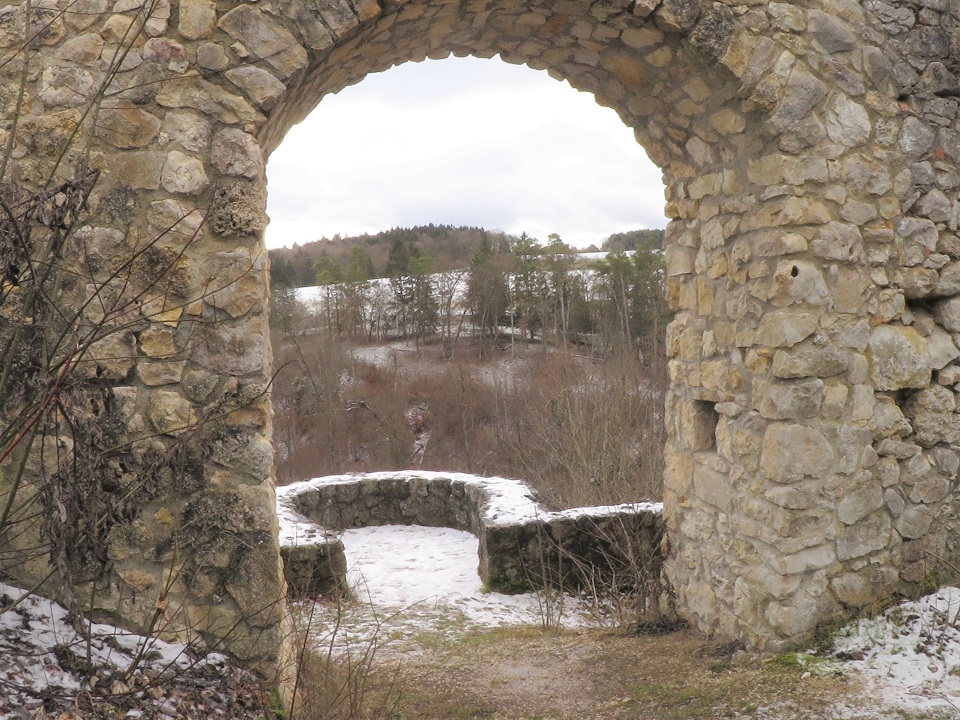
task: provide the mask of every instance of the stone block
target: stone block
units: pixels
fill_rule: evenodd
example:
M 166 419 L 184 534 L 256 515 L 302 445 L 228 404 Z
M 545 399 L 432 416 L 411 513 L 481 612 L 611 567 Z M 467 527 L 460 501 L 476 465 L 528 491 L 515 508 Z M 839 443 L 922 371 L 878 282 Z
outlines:
M 834 449 L 824 435 L 817 429 L 795 424 L 781 423 L 772 423 L 765 432 L 762 445 L 760 467 L 765 477 L 773 482 L 784 483 L 793 483 L 808 478 L 820 479 L 826 477 L 832 469 L 835 461 Z

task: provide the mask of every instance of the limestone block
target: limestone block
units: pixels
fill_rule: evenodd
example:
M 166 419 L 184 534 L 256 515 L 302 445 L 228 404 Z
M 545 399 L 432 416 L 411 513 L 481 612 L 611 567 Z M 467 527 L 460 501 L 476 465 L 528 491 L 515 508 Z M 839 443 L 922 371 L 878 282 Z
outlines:
M 889 567 L 870 566 L 856 573 L 844 573 L 830 580 L 830 588 L 839 602 L 852 607 L 863 607 L 875 602 L 877 597 L 892 593 L 899 579 L 896 569 Z
M 225 77 L 238 87 L 259 106 L 265 110 L 270 110 L 282 96 L 286 90 L 286 86 L 268 71 L 252 66 L 244 66 L 239 68 L 232 68 L 224 73 Z
M 210 0 L 179 0 L 179 14 L 178 33 L 188 40 L 198 40 L 210 37 L 214 31 L 216 20 L 216 10 L 215 3 Z
M 82 65 L 89 66 L 95 65 L 99 61 L 103 48 L 104 42 L 100 34 L 88 33 L 67 40 L 56 51 L 56 57 Z
M 96 378 L 105 380 L 118 381 L 126 379 L 134 367 L 136 354 L 132 332 L 113 332 L 100 339 L 88 346 L 77 364 L 77 372 L 80 377 L 86 379 Z
M 932 372 L 928 361 L 929 353 L 929 344 L 914 328 L 900 325 L 878 325 L 871 333 L 868 345 L 867 355 L 870 366 L 870 376 L 876 390 L 897 390 L 907 388 L 923 388 L 930 384 Z
M 169 152 L 161 174 L 161 182 L 164 188 L 170 193 L 193 194 L 205 188 L 209 183 L 202 161 L 179 151 L 175 150 Z
M 694 469 L 693 476 L 693 482 L 697 498 L 709 504 L 721 512 L 730 513 L 733 506 L 732 488 L 728 477 L 701 464 L 697 464 Z
M 819 317 L 811 313 L 783 311 L 773 311 L 765 314 L 761 319 L 759 327 L 754 339 L 755 344 L 763 347 L 776 348 L 792 347 L 812 335 L 818 328 Z
M 826 94 L 827 90 L 824 84 L 803 65 L 797 63 L 793 68 L 785 87 L 783 96 L 769 121 L 779 132 L 786 132 L 796 127 L 812 109 Z
M 203 43 L 197 50 L 197 65 L 202 68 L 219 72 L 224 70 L 229 67 L 230 61 L 224 49 L 219 45 L 215 43 Z
M 153 326 L 141 332 L 138 338 L 140 349 L 147 356 L 153 358 L 168 358 L 174 356 L 177 352 L 174 341 L 174 335 L 172 329 L 165 327 L 159 327 Z
M 872 387 L 865 385 L 856 385 L 853 389 L 853 397 L 851 407 L 851 419 L 855 421 L 869 421 L 873 420 L 876 401 L 875 393 Z
M 934 385 L 921 390 L 910 397 L 904 407 L 904 412 L 911 420 L 916 436 L 916 442 L 923 447 L 931 447 L 941 442 L 950 444 L 960 442 L 960 419 L 955 412 L 956 402 L 954 392 L 940 385 Z
M 868 156 L 861 154 L 856 154 L 844 158 L 840 164 L 839 179 L 843 180 L 849 191 L 880 197 L 891 191 L 892 184 L 887 167 Z
M 754 407 L 766 420 L 794 420 L 814 417 L 819 413 L 824 394 L 824 382 L 818 378 L 782 383 L 773 383 L 760 380 L 754 381 L 753 388 Z
M 869 139 L 872 128 L 867 110 L 861 105 L 850 100 L 847 96 L 838 94 L 834 96 L 828 107 L 825 117 L 825 125 L 827 133 L 832 141 L 848 148 L 852 148 L 863 144 Z
M 147 151 L 136 151 L 118 154 L 114 157 L 110 167 L 103 176 L 105 186 L 112 187 L 123 186 L 135 190 L 155 190 L 159 188 L 162 169 L 166 161 L 166 154 Z
M 262 303 L 265 291 L 261 284 L 263 273 L 262 263 L 245 250 L 238 248 L 234 250 L 219 253 L 209 258 L 208 268 L 210 273 L 204 298 L 208 303 L 225 311 L 232 317 L 241 317 Z
M 922 506 L 917 507 L 910 507 L 904 510 L 896 520 L 894 526 L 901 537 L 907 540 L 919 539 L 925 536 L 929 533 L 934 516 L 930 509 Z
M 187 429 L 196 422 L 192 404 L 178 392 L 166 390 L 156 390 L 150 395 L 147 406 L 147 417 L 156 429 L 162 433 L 171 434 Z
M 211 123 L 204 118 L 191 111 L 170 111 L 165 115 L 160 129 L 159 140 L 161 145 L 175 143 L 188 152 L 195 153 L 201 153 L 209 147 L 211 134 Z
M 929 505 L 943 500 L 950 493 L 951 485 L 950 478 L 930 467 L 924 474 L 914 480 L 908 498 L 913 503 Z M 909 477 L 904 479 L 909 482 Z
M 265 366 L 267 359 L 267 340 L 264 317 L 256 316 L 240 322 L 220 322 L 205 332 L 204 342 L 196 348 L 196 360 L 207 369 L 234 375 L 243 375 L 260 370 Z
M 79 107 L 88 104 L 93 97 L 96 90 L 96 82 L 93 75 L 89 72 L 80 68 L 72 67 L 51 66 L 44 69 L 42 76 L 39 97 L 48 107 Z
M 148 227 L 155 236 L 163 235 L 176 240 L 189 240 L 196 237 L 204 219 L 199 211 L 193 209 L 173 199 L 166 199 L 152 202 L 148 211 Z
M 772 563 L 774 568 L 779 572 L 785 575 L 794 575 L 806 573 L 828 567 L 836 561 L 836 551 L 830 542 L 826 544 L 818 544 L 793 553 L 790 553 L 774 559 Z
M 900 150 L 907 155 L 914 156 L 920 156 L 928 152 L 935 139 L 935 133 L 924 121 L 910 114 L 903 122 L 898 140 Z
M 106 43 L 114 45 L 119 45 L 128 37 L 134 36 L 136 31 L 131 31 L 135 21 L 135 17 L 118 14 L 109 16 L 101 28 L 100 33 Z
M 828 299 L 830 294 L 820 269 L 812 263 L 806 261 L 797 260 L 779 262 L 771 282 L 768 298 L 775 307 L 783 307 L 794 304 L 798 304 L 818 306 L 824 304 Z
M 691 29 L 695 24 L 700 13 L 700 6 L 698 0 L 661 0 L 655 11 L 654 18 L 658 27 L 667 32 L 682 32 Z
M 191 108 L 220 122 L 227 124 L 249 123 L 260 124 L 265 119 L 246 100 L 225 90 L 219 86 L 195 76 L 186 76 L 182 78 L 164 82 L 156 96 L 157 103 L 166 108 Z
M 263 156 L 257 140 L 251 135 L 236 128 L 226 128 L 215 135 L 212 144 L 212 157 L 214 167 L 221 173 L 228 176 L 254 178 L 259 176 L 263 170 Z
M 941 370 L 954 360 L 960 357 L 960 351 L 955 344 L 951 335 L 939 327 L 933 327 L 929 335 L 926 337 L 928 345 L 928 354 L 927 359 L 930 367 L 936 370 Z
M 845 525 L 853 525 L 870 513 L 880 509 L 884 504 L 883 492 L 881 486 L 875 482 L 867 482 L 859 488 L 843 496 L 837 504 L 837 517 Z
M 139 378 L 146 386 L 153 387 L 178 383 L 181 381 L 186 361 L 175 361 L 171 362 L 139 362 L 137 365 L 137 373 Z
M 934 303 L 933 307 L 934 317 L 941 326 L 951 333 L 960 333 L 960 297 L 954 297 Z
M 772 481 L 782 483 L 793 483 L 808 478 L 820 479 L 826 476 L 832 469 L 835 459 L 835 453 L 830 443 L 818 430 L 801 425 L 784 423 L 773 423 L 767 429 L 764 435 L 761 453 L 761 469 L 765 477 Z
M 791 351 L 779 350 L 774 354 L 772 372 L 775 377 L 783 379 L 816 377 L 821 378 L 833 377 L 842 373 L 848 369 L 849 363 L 846 353 L 830 345 L 821 347 L 806 341 Z
M 825 52 L 830 54 L 849 51 L 858 46 L 858 38 L 853 29 L 845 22 L 839 18 L 819 10 L 809 10 L 807 29 L 812 35 L 816 44 Z
M 289 32 L 256 7 L 244 4 L 234 8 L 220 18 L 218 26 L 234 39 L 240 42 L 254 57 L 264 60 L 279 72 L 284 79 L 303 71 L 307 64 L 307 54 L 305 50 Z
M 862 557 L 870 553 L 881 550 L 889 546 L 892 523 L 886 512 L 878 511 L 854 525 L 847 527 L 836 540 L 837 560 L 844 561 Z
M 142 148 L 152 143 L 159 133 L 161 123 L 160 119 L 148 112 L 135 108 L 115 110 L 102 109 L 97 117 L 96 136 L 115 147 L 125 149 Z

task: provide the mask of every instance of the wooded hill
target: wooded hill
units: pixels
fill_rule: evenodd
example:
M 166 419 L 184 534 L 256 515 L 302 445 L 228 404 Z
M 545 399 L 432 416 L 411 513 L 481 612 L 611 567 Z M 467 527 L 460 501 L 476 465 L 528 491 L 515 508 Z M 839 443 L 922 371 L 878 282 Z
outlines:
M 525 235 L 519 237 L 475 227 L 430 224 L 411 228 L 395 228 L 372 235 L 326 238 L 290 248 L 270 249 L 272 283 L 274 288 L 306 287 L 333 281 L 370 279 L 391 276 L 391 251 L 402 245 L 408 254 L 429 259 L 431 271 L 436 272 L 468 268 L 482 247 L 489 247 L 494 254 L 509 253 L 517 243 L 534 240 Z M 640 243 L 647 248 L 662 247 L 663 231 L 645 229 L 610 235 L 599 248 L 591 245 L 583 251 L 631 251 Z M 547 245 L 563 243 L 559 236 L 551 235 Z M 328 274 L 318 282 L 318 272 Z

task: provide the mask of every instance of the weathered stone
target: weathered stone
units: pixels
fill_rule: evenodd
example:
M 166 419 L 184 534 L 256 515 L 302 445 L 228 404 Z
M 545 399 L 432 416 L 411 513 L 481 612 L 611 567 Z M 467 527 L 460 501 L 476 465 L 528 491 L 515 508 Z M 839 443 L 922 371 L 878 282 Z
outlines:
M 869 482 L 853 492 L 845 495 L 841 498 L 837 506 L 837 517 L 845 525 L 853 525 L 870 513 L 880 509 L 884 504 L 882 489 L 879 484 Z
M 897 390 L 907 388 L 921 388 L 930 384 L 931 376 L 931 368 L 928 362 L 929 344 L 914 328 L 895 325 L 880 325 L 871 332 L 867 355 L 870 363 L 871 378 L 877 390 Z
M 228 238 L 258 233 L 266 226 L 265 197 L 262 190 L 242 181 L 225 188 L 218 188 L 215 209 L 208 221 L 216 233 L 222 237 Z
M 836 222 L 830 222 L 818 229 L 818 236 L 813 242 L 811 248 L 816 255 L 821 258 L 848 262 L 862 260 L 863 253 L 862 244 L 862 238 L 859 228 L 855 225 Z
M 96 85 L 91 73 L 80 68 L 55 66 L 44 69 L 39 94 L 40 99 L 49 107 L 80 107 L 90 102 L 94 96 Z
M 227 69 L 230 65 L 230 61 L 224 49 L 219 45 L 215 43 L 203 43 L 197 50 L 197 65 L 202 68 L 219 72 Z
M 794 420 L 814 417 L 819 413 L 824 393 L 824 382 L 818 378 L 784 383 L 771 383 L 760 381 L 754 382 L 754 408 L 765 418 L 771 420 Z
M 287 30 L 273 21 L 258 8 L 250 5 L 240 5 L 223 15 L 218 22 L 218 26 L 243 45 L 254 57 L 264 60 L 278 71 L 284 79 L 303 71 L 307 64 L 307 55 L 305 50 Z
M 785 132 L 797 126 L 817 103 L 826 95 L 827 90 L 823 83 L 805 68 L 798 64 L 793 70 L 785 87 L 783 97 L 770 119 L 771 124 L 780 132 Z
M 899 578 L 894 568 L 880 567 L 869 567 L 857 573 L 845 573 L 832 579 L 830 583 L 830 589 L 841 603 L 849 606 L 858 608 L 867 606 L 874 602 L 878 591 L 885 593 L 892 592 Z
M 899 137 L 899 147 L 905 154 L 913 156 L 921 156 L 929 150 L 935 139 L 935 134 L 929 126 L 921 120 L 913 116 L 908 116 L 903 123 Z
M 780 483 L 792 483 L 808 478 L 822 479 L 831 471 L 835 457 L 834 451 L 828 440 L 816 429 L 796 424 L 774 423 L 769 426 L 764 436 L 761 454 L 761 470 L 769 480 Z
M 182 44 L 174 40 L 167 38 L 152 38 L 146 41 L 143 51 L 143 60 L 149 62 L 166 63 L 184 61 L 187 56 L 186 50 Z
M 695 0 L 661 0 L 655 11 L 654 18 L 658 26 L 668 32 L 681 32 L 691 29 L 698 19 L 700 12 L 700 4 Z
M 792 347 L 809 337 L 816 331 L 819 323 L 819 318 L 815 314 L 784 311 L 767 312 L 761 319 L 760 325 L 755 337 L 755 343 L 762 346 L 773 348 Z
M 854 525 L 847 527 L 837 539 L 837 559 L 843 561 L 858 558 L 883 549 L 889 545 L 889 538 L 891 530 L 891 522 L 889 516 L 883 512 L 876 512 Z
M 134 108 L 119 110 L 102 110 L 98 115 L 96 136 L 118 148 L 127 149 L 147 147 L 157 136 L 161 125 L 160 119 L 145 111 Z
M 894 522 L 894 527 L 901 537 L 909 540 L 924 537 L 929 531 L 934 517 L 932 513 L 928 508 L 922 506 L 918 507 L 910 507 L 904 510 Z
M 952 336 L 938 327 L 934 327 L 926 338 L 928 346 L 927 362 L 933 370 L 941 370 L 951 362 L 960 356 L 960 350 L 954 342 Z
M 181 381 L 186 361 L 175 361 L 171 362 L 144 362 L 138 363 L 137 368 L 138 378 L 147 386 L 153 387 L 178 383 Z
M 59 47 L 56 54 L 59 58 L 87 66 L 94 65 L 100 58 L 105 43 L 99 34 L 89 33 L 69 39 Z
M 214 167 L 221 173 L 228 176 L 254 178 L 259 176 L 263 170 L 263 162 L 262 155 L 259 145 L 254 137 L 238 129 L 228 128 L 221 131 L 214 137 L 211 149 Z
M 910 420 L 915 433 L 915 442 L 924 447 L 932 447 L 939 443 L 955 444 L 960 441 L 960 419 L 955 412 L 956 402 L 954 393 L 945 387 L 934 385 L 920 390 L 909 398 L 904 407 L 904 413 Z
M 286 90 L 286 86 L 272 74 L 265 70 L 252 66 L 244 66 L 239 68 L 233 68 L 225 72 L 224 76 L 239 88 L 259 106 L 265 110 L 271 110 Z
M 229 92 L 214 84 L 196 77 L 186 77 L 179 80 L 166 81 L 157 93 L 156 100 L 161 106 L 169 108 L 191 108 L 226 124 L 257 122 L 263 117 L 244 99 Z
M 838 375 L 846 371 L 848 367 L 848 360 L 846 354 L 840 350 L 832 346 L 819 347 L 807 341 L 793 351 L 778 350 L 774 355 L 772 371 L 775 377 L 784 379 L 793 378 L 807 378 L 811 377 L 828 378 Z
M 170 328 L 154 326 L 146 329 L 140 333 L 138 339 L 140 350 L 149 357 L 154 358 L 166 358 L 174 356 L 177 352 L 174 340 L 174 333 Z
M 147 415 L 150 421 L 157 430 L 165 434 L 172 434 L 189 429 L 196 421 L 192 405 L 189 401 L 177 392 L 166 390 L 156 390 L 150 396 L 147 408 Z
M 831 140 L 844 146 L 850 148 L 861 145 L 869 139 L 871 131 L 871 125 L 868 111 L 862 106 L 852 101 L 844 95 L 837 94 L 829 105 L 825 119 L 825 125 L 827 133 Z
M 136 353 L 132 334 L 128 332 L 113 332 L 100 339 L 88 346 L 81 356 L 76 366 L 79 377 L 87 379 L 100 379 L 108 381 L 123 381 L 130 375 L 136 360 Z
M 216 17 L 216 10 L 215 3 L 210 0 L 179 0 L 179 15 L 178 32 L 185 38 L 189 40 L 198 40 L 210 37 L 215 29 Z
M 161 176 L 161 183 L 167 191 L 173 193 L 192 194 L 206 187 L 209 183 L 203 164 L 199 159 L 187 155 L 177 150 L 169 152 Z

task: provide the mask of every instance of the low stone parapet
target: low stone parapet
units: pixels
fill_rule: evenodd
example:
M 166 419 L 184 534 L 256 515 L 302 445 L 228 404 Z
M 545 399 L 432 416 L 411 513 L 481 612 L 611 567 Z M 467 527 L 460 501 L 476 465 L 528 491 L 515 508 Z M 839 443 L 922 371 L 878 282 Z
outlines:
M 551 511 L 538 503 L 531 489 L 520 481 L 502 478 L 487 478 L 459 473 L 404 471 L 322 477 L 277 488 L 277 504 L 287 582 L 293 595 L 319 594 L 345 588 L 347 564 L 339 532 L 348 528 L 390 524 L 453 528 L 471 532 L 479 539 L 479 577 L 492 590 L 509 593 L 522 592 L 541 587 L 604 588 L 635 581 L 639 572 L 651 578 L 660 578 L 661 504 L 640 503 Z

